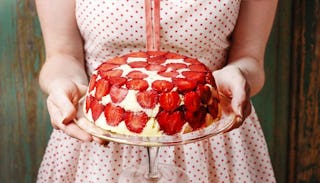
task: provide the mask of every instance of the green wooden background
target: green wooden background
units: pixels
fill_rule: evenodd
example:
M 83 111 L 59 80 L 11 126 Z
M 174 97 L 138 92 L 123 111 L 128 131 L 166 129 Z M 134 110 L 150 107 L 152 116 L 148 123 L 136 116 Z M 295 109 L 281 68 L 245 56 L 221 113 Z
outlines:
M 267 51 L 265 64 L 267 79 L 265 86 L 261 93 L 253 99 L 257 111 L 260 117 L 269 148 L 270 153 L 278 182 L 320 182 L 320 141 L 319 100 L 320 76 L 319 72 L 320 48 L 320 23 L 320 4 L 318 0 L 280 0 L 277 15 Z M 45 97 L 41 92 L 38 85 L 38 76 L 41 65 L 44 59 L 44 52 L 42 38 L 33 0 L 0 0 L 0 182 L 20 182 L 35 182 L 37 172 L 51 129 L 45 103 Z

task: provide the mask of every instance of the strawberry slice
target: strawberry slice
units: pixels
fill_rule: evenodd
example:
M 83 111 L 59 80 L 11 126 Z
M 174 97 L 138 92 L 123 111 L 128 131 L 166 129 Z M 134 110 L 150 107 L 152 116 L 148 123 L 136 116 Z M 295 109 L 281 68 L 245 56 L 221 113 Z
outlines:
M 204 72 L 208 72 L 209 71 L 207 67 L 203 64 L 199 63 L 200 64 L 192 64 L 188 66 L 191 71 Z
M 111 77 L 120 77 L 122 75 L 123 71 L 124 70 L 118 69 L 113 69 L 115 70 L 103 71 L 99 71 L 99 73 L 102 78 L 106 78 L 107 79 Z
M 184 116 L 182 112 L 180 111 L 176 111 L 171 113 L 166 111 L 161 111 L 157 116 L 156 118 L 160 126 L 160 129 L 163 130 L 164 133 L 168 135 L 172 135 L 180 132 L 182 128 L 185 123 Z
M 88 92 L 90 92 L 94 89 L 97 77 L 96 73 L 95 75 L 94 73 L 91 77 L 88 88 Z
M 177 70 L 185 68 L 187 68 L 187 65 L 183 63 L 170 63 L 166 64 L 166 66 L 168 69 L 169 70 Z
M 205 78 L 206 82 L 206 83 L 210 84 L 212 86 L 216 89 L 217 89 L 216 83 L 214 78 L 211 72 L 208 72 L 206 75 L 206 80 Z
M 106 63 L 119 65 L 126 64 L 126 59 L 123 57 L 115 57 L 107 61 L 108 62 Z
M 212 117 L 214 119 L 218 117 L 218 113 L 219 109 L 218 105 L 218 101 L 217 99 L 213 99 L 212 103 L 206 107 L 208 107 L 208 110 Z
M 186 110 L 184 114 L 186 120 L 193 129 L 194 130 L 201 128 L 205 122 L 205 117 L 206 119 L 207 112 L 205 107 L 201 106 L 197 111 L 191 112 L 193 111 Z
M 110 103 L 105 106 L 104 112 L 106 119 L 107 124 L 111 126 L 117 126 L 122 120 L 123 122 L 125 110 L 123 108 L 114 105 Z
M 110 77 L 109 80 L 110 84 L 113 85 L 119 86 L 119 87 L 126 83 L 127 79 L 123 77 L 113 76 L 115 77 Z
M 143 79 L 148 77 L 148 75 L 140 71 L 135 70 L 130 72 L 127 74 L 127 76 L 128 78 L 133 79 Z
M 186 93 L 184 97 L 184 104 L 186 109 L 192 112 L 193 112 L 199 109 L 200 105 L 200 98 L 198 94 L 196 92 L 192 91 L 187 93 Z
M 171 92 L 162 93 L 159 98 L 159 101 L 160 105 L 164 110 L 169 111 L 173 111 L 177 108 L 179 107 L 181 100 L 178 93 L 179 92 L 173 91 Z
M 100 65 L 97 69 L 98 70 L 104 71 L 108 71 L 113 69 L 119 67 L 119 65 L 108 63 L 110 62 L 104 62 L 104 63 Z
M 149 118 L 146 113 L 142 112 L 143 111 L 138 112 L 134 112 L 128 111 L 125 114 L 125 123 L 128 129 L 132 132 L 137 133 L 141 133 L 146 125 L 147 121 L 148 123 Z
M 138 92 L 136 96 L 137 100 L 141 107 L 148 109 L 153 109 L 158 102 L 158 96 L 157 92 L 156 92 L 152 90 L 148 91 L 146 91 Z
M 94 99 L 91 95 L 90 95 L 86 97 L 85 106 L 86 112 L 88 112 L 91 106 L 91 104 Z
M 152 85 L 152 89 L 153 89 L 158 92 L 161 93 L 168 92 L 172 90 L 174 86 L 171 82 L 164 80 L 157 80 L 153 82 Z
M 196 59 L 192 58 L 185 58 L 184 61 L 188 63 L 195 64 L 200 64 L 201 62 Z
M 207 104 L 208 103 L 210 99 L 212 94 L 211 89 L 209 86 L 205 85 L 199 84 L 196 89 L 196 93 L 200 96 L 201 101 L 203 104 Z
M 99 100 L 92 99 L 90 105 L 91 103 L 91 111 L 93 120 L 96 121 L 99 117 L 103 111 L 104 110 L 104 106 L 97 101 Z
M 143 61 L 133 61 L 135 62 L 131 62 L 127 64 L 132 68 L 144 68 L 149 64 L 147 62 Z
M 110 85 L 108 81 L 104 79 L 101 79 L 97 81 L 96 86 L 95 96 L 98 100 L 102 100 L 100 99 L 105 96 L 109 93 L 110 87 Z
M 184 56 L 179 54 L 173 53 L 169 53 L 171 52 L 168 53 L 164 56 L 168 59 L 183 59 L 187 57 Z
M 147 51 L 147 53 L 150 57 L 154 57 L 163 56 L 168 52 L 158 51 Z
M 205 83 L 206 76 L 205 73 L 201 72 L 189 71 L 183 71 L 181 74 L 186 78 L 190 80 L 196 81 L 198 83 L 203 83 L 201 84 Z
M 158 72 L 159 75 L 165 77 L 174 78 L 178 76 L 180 74 L 178 72 L 174 71 L 166 71 L 164 72 Z
M 196 86 L 196 82 L 194 81 L 183 78 L 173 78 L 173 82 L 177 87 L 180 92 L 185 92 L 194 90 Z
M 150 64 L 160 64 L 158 65 L 165 63 L 166 59 L 166 57 L 162 56 L 158 56 L 156 57 L 152 57 L 147 59 L 147 62 Z
M 149 86 L 147 82 L 147 81 L 140 79 L 134 79 L 127 81 L 126 86 L 129 89 L 142 91 L 146 90 Z
M 143 58 L 147 58 L 148 56 L 149 55 L 145 52 L 134 52 L 130 53 L 124 56 L 128 57 Z
M 156 64 L 148 64 L 145 68 L 147 69 L 145 70 L 151 71 L 155 71 L 162 72 L 166 70 L 167 68 L 165 66 Z
M 128 93 L 128 89 L 126 88 L 120 87 L 116 85 L 113 85 L 110 90 L 110 96 L 111 100 L 115 103 L 119 103 L 124 100 L 124 99 L 127 95 Z

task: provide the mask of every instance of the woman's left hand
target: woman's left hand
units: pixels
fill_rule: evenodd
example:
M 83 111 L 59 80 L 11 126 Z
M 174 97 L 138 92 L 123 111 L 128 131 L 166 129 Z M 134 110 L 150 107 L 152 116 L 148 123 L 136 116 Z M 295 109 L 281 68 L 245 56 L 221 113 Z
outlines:
M 231 111 L 236 115 L 236 119 L 233 125 L 226 131 L 230 131 L 241 126 L 246 117 L 251 114 L 250 93 L 250 87 L 245 77 L 240 68 L 230 65 L 219 70 L 212 72 L 215 79 L 219 94 L 231 99 L 230 107 L 231 105 Z

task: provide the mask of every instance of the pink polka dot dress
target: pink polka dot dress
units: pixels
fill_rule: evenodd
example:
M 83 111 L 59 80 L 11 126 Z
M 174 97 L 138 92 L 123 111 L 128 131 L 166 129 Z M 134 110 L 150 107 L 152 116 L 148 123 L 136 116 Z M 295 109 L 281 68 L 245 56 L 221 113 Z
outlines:
M 173 164 L 184 170 L 188 175 L 190 182 L 196 183 L 243 182 L 275 182 L 273 171 L 270 160 L 266 143 L 255 111 L 253 111 L 241 127 L 230 132 L 223 134 L 195 143 L 185 145 L 160 148 L 158 163 Z M 221 69 L 226 63 L 226 57 L 229 46 L 228 38 L 234 29 L 240 6 L 241 0 L 161 0 L 160 15 L 160 34 L 161 46 L 159 50 L 175 52 L 191 57 L 197 58 L 202 61 L 212 70 Z M 117 183 L 119 175 L 123 169 L 142 163 L 147 164 L 147 150 L 142 147 L 111 143 L 107 146 L 103 146 L 94 142 L 84 143 L 65 134 L 58 130 L 53 130 L 38 175 L 37 183 L 74 183 Z M 138 0 L 76 0 L 76 16 L 79 29 L 84 39 L 85 57 L 89 76 L 98 65 L 109 58 L 135 51 L 145 51 L 146 40 L 145 35 L 145 18 L 144 1 Z

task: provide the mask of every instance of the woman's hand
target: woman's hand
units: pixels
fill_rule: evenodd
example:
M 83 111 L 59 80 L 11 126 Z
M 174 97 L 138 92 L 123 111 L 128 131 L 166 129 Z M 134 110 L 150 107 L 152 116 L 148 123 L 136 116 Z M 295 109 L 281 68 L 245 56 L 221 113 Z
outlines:
M 106 144 L 106 142 L 98 138 L 92 136 L 88 133 L 78 127 L 72 120 L 76 117 L 77 111 L 76 107 L 80 98 L 85 94 L 86 90 L 86 86 L 80 84 L 76 84 L 76 83 L 68 79 L 60 79 L 53 81 L 50 85 L 49 94 L 47 100 L 47 107 L 49 112 L 52 125 L 55 129 L 61 130 L 68 135 L 83 141 L 88 142 L 93 140 L 101 144 Z
M 233 130 L 231 129 L 237 128 L 241 125 L 246 117 L 251 113 L 250 94 L 250 87 L 245 77 L 240 68 L 230 65 L 218 70 L 213 72 L 214 77 L 216 82 L 219 94 L 223 95 L 231 100 L 231 111 L 236 115 L 236 119 L 233 125 L 228 131 Z

